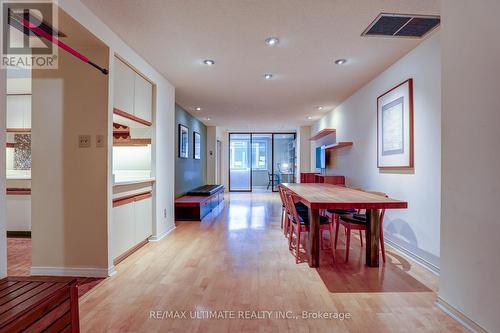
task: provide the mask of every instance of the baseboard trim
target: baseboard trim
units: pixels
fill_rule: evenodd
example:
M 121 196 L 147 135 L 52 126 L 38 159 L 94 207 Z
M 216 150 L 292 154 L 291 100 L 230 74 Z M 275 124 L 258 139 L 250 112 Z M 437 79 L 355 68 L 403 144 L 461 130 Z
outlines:
M 426 260 L 418 256 L 399 245 L 390 240 L 391 239 L 384 238 L 384 242 L 399 252 L 403 255 L 416 262 L 429 271 L 434 274 L 438 276 L 440 275 L 440 271 L 439 267 L 438 267 Z
M 468 330 L 473 333 L 488 333 L 487 331 L 460 311 L 448 303 L 438 296 L 437 300 L 436 305 L 442 310 L 449 316 L 458 322 L 462 325 Z
M 164 238 L 176 228 L 175 224 L 172 225 L 172 226 L 161 234 L 159 235 L 151 236 L 149 239 L 150 242 L 156 242 L 160 241 Z
M 31 275 L 38 276 L 60 276 L 83 277 L 88 277 L 105 278 L 114 274 L 115 271 L 114 266 L 107 268 L 87 268 L 65 267 L 42 267 L 33 266 L 31 269 Z

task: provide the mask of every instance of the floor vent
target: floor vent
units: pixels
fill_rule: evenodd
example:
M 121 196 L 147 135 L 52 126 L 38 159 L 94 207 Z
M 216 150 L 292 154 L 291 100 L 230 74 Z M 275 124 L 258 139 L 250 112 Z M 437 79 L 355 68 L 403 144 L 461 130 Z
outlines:
M 381 13 L 365 30 L 362 34 L 362 36 L 374 36 L 397 37 L 401 37 L 420 38 L 424 36 L 435 28 L 440 24 L 440 16 L 420 15 L 408 15 L 385 13 Z

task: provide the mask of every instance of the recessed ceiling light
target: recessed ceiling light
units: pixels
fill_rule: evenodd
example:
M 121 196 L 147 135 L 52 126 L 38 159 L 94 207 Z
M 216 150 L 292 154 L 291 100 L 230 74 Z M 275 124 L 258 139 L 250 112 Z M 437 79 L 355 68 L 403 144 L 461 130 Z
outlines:
M 274 46 L 278 44 L 279 43 L 279 39 L 276 37 L 270 37 L 266 39 L 265 42 L 268 46 Z
M 314 118 L 312 116 L 308 116 L 308 119 L 311 120 Z
M 323 111 L 323 106 L 318 106 L 317 109 L 321 111 L 322 109 Z
M 207 59 L 203 61 L 204 64 L 210 66 L 214 65 L 215 63 L 215 61 L 210 59 Z
M 265 73 L 267 74 L 264 74 L 264 78 L 267 80 L 268 80 L 272 79 L 273 75 L 274 74 L 269 73 Z
M 200 107 L 196 107 L 195 109 L 196 111 L 200 111 L 203 109 Z
M 336 61 L 335 59 L 335 64 L 340 65 L 344 64 L 348 61 L 345 59 L 337 59 Z
M 209 117 L 207 117 L 206 120 L 209 121 L 212 119 Z

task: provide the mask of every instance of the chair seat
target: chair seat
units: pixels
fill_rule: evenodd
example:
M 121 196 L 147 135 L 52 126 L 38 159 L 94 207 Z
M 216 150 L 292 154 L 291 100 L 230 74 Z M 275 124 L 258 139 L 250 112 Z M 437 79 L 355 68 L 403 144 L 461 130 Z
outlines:
M 304 204 L 300 202 L 296 203 L 295 202 L 295 207 L 297 211 L 302 210 L 308 210 L 308 207 Z
M 349 223 L 360 224 L 366 224 L 366 214 L 349 214 L 347 215 L 343 215 L 340 217 L 341 219 L 342 220 Z
M 327 212 L 334 214 L 341 215 L 352 214 L 356 212 L 358 210 L 354 209 L 327 209 Z
M 309 225 L 309 219 L 308 215 L 298 212 L 300 220 L 300 224 L 303 225 Z M 321 216 L 320 217 L 320 224 L 326 224 L 330 223 L 330 221 L 327 217 Z M 292 223 L 296 223 L 295 218 L 292 221 Z

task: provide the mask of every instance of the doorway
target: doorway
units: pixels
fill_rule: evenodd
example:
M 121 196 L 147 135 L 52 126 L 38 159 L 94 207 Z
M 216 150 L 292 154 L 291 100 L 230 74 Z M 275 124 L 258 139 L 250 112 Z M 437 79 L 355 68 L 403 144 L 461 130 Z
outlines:
M 294 183 L 296 178 L 296 133 L 229 133 L 229 191 L 238 192 L 265 191 L 277 191 L 279 183 Z

